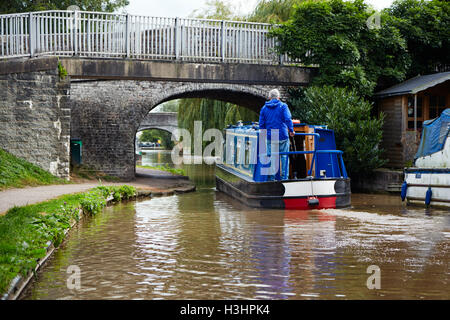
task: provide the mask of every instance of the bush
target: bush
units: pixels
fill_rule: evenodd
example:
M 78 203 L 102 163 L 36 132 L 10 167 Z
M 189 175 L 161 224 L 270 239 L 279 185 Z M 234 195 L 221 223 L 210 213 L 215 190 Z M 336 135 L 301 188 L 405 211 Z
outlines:
M 350 176 L 360 175 L 365 176 L 369 175 L 373 170 L 382 166 L 386 161 L 380 158 L 382 150 L 378 148 L 380 142 L 382 137 L 382 130 L 384 115 L 382 114 L 378 119 L 371 116 L 372 104 L 359 96 L 356 91 L 343 88 L 337 88 L 330 86 L 324 86 L 322 87 L 310 87 L 306 89 L 295 89 L 290 92 L 292 98 L 288 102 L 292 109 L 293 117 L 310 124 L 322 125 L 326 125 L 335 132 L 337 148 L 343 151 L 345 163 Z
M 90 213 L 90 214 L 94 215 L 100 212 L 106 205 L 107 204 L 105 196 L 103 191 L 98 189 L 94 189 L 93 191 L 88 193 L 80 200 L 80 204 L 84 212 Z
M 132 197 L 136 194 L 136 190 L 134 187 L 126 185 L 121 185 L 123 186 L 100 186 L 95 189 L 103 195 L 103 196 L 106 200 L 111 194 L 113 196 L 114 200 L 119 202 L 123 199 L 128 199 Z

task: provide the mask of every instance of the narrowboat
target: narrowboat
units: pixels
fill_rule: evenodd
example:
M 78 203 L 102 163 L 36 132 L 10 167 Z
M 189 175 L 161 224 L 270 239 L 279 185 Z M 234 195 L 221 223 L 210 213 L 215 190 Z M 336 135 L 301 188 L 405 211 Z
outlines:
M 225 137 L 222 161 L 216 163 L 216 186 L 218 190 L 223 192 L 251 207 L 306 210 L 349 207 L 351 202 L 350 180 L 347 174 L 342 156 L 343 152 L 336 149 L 334 131 L 329 129 L 325 126 L 309 125 L 294 121 L 295 136 L 290 138 L 290 152 L 278 152 L 266 153 L 266 141 L 263 130 L 259 130 L 258 123 L 230 125 L 224 130 Z M 270 165 L 265 157 L 279 160 L 276 155 L 288 155 L 289 159 L 288 180 L 281 180 L 280 167 L 274 166 L 274 180 L 269 181 L 266 171 Z
M 422 131 L 421 139 L 418 150 L 415 156 L 414 166 L 404 170 L 405 178 L 401 190 L 401 198 L 409 204 L 420 204 L 428 206 L 450 207 L 450 112 L 450 108 L 446 108 L 439 117 L 428 121 L 424 121 Z

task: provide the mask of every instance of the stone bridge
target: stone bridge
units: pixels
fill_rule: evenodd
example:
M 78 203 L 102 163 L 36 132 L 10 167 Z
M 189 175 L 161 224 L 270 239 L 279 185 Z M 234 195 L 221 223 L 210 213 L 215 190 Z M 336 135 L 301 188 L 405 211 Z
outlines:
M 41 167 L 60 177 L 69 178 L 70 168 L 70 139 L 82 139 L 82 163 L 91 168 L 126 179 L 133 179 L 135 175 L 135 136 L 137 131 L 145 127 L 147 116 L 154 107 L 166 101 L 182 98 L 209 98 L 238 104 L 258 112 L 263 104 L 270 89 L 279 88 L 283 99 L 287 99 L 287 87 L 308 85 L 316 70 L 299 66 L 288 57 L 275 55 L 276 40 L 267 36 L 271 25 L 246 22 L 218 21 L 213 20 L 145 17 L 120 14 L 107 14 L 73 11 L 45 11 L 0 16 L 0 147 Z
M 308 85 L 316 69 L 275 65 L 234 64 L 152 61 L 136 61 L 120 59 L 94 59 L 70 57 L 40 57 L 14 59 L 0 62 L 0 147 L 41 167 L 60 177 L 68 178 L 70 171 L 70 139 L 81 139 L 83 144 L 82 161 L 84 165 L 124 179 L 135 179 L 135 136 L 151 110 L 165 101 L 182 98 L 210 98 L 238 104 L 258 112 L 266 99 L 267 92 L 273 88 L 278 88 L 282 94 L 282 99 L 287 99 L 287 87 Z
M 178 141 L 179 137 L 175 134 L 177 134 L 176 130 L 178 127 L 177 112 L 152 112 L 147 114 L 147 115 L 142 121 L 139 126 L 138 131 L 150 129 L 157 129 L 166 131 L 173 134 Z
M 124 179 L 135 179 L 135 133 L 145 125 L 146 117 L 153 108 L 166 101 L 182 98 L 210 98 L 238 104 L 258 112 L 266 99 L 267 92 L 274 87 L 280 90 L 283 99 L 287 99 L 287 88 L 293 86 L 306 86 L 310 81 L 315 69 L 272 65 L 236 64 L 214 64 L 183 62 L 141 61 L 102 59 L 41 57 L 16 59 L 0 62 L 0 147 L 41 167 L 60 177 L 68 178 L 70 171 L 70 139 L 81 139 L 83 144 L 82 161 L 84 165 Z

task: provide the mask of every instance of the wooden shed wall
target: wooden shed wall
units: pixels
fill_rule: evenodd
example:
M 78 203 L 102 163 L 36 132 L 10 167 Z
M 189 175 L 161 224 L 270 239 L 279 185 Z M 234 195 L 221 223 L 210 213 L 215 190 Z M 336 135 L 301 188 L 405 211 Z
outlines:
M 388 160 L 388 163 L 384 166 L 398 168 L 403 168 L 404 164 L 402 139 L 403 125 L 403 118 L 402 114 L 403 110 L 402 103 L 402 96 L 396 96 L 382 99 L 378 103 L 378 111 L 385 114 L 383 129 L 383 138 L 381 144 L 381 148 L 384 149 L 383 158 Z

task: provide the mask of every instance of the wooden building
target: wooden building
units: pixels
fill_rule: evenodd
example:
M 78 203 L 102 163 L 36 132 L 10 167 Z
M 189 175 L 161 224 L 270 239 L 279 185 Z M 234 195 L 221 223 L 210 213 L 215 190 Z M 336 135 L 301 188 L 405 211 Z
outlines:
M 380 147 L 384 149 L 384 158 L 388 160 L 387 167 L 396 168 L 402 168 L 406 166 L 411 165 L 418 147 L 423 121 L 438 117 L 445 109 L 450 107 L 450 72 L 442 72 L 433 74 L 415 77 L 404 82 L 376 93 L 377 105 L 378 112 L 383 112 L 385 115 L 383 131 L 383 139 Z

